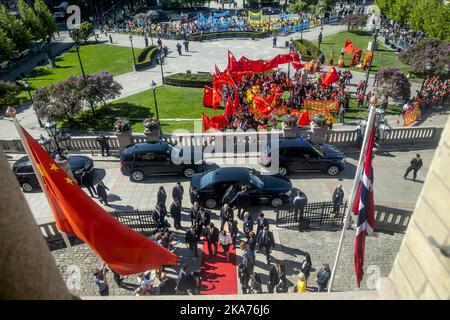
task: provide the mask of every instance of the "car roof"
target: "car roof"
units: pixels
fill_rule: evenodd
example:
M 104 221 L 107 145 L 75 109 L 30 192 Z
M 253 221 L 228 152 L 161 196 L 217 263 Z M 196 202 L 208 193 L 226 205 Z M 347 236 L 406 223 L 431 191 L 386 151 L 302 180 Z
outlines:
M 128 145 L 124 151 L 125 154 L 128 154 L 136 152 L 145 152 L 167 150 L 169 146 L 169 143 L 164 141 L 159 141 L 161 142 L 152 142 L 154 143 L 146 142 L 133 144 L 129 146 Z
M 236 181 L 249 181 L 249 171 L 251 171 L 247 168 L 239 167 L 227 167 L 225 168 L 220 168 L 213 171 L 214 173 L 214 181 L 215 183 L 219 182 Z
M 311 146 L 310 142 L 303 138 L 292 138 L 290 139 L 279 139 L 279 147 L 282 148 L 297 147 L 310 148 Z

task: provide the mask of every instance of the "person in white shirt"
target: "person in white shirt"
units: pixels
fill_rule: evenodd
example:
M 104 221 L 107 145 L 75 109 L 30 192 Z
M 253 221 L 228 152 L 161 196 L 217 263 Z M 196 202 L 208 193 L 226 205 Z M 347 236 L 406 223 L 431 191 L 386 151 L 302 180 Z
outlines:
M 232 238 L 230 234 L 224 229 L 220 232 L 219 237 L 219 241 L 221 245 L 223 252 L 224 253 L 225 253 L 227 258 L 227 262 L 229 262 L 230 253 L 229 249 L 231 244 L 232 244 Z
M 141 288 L 144 288 L 138 293 L 145 295 L 151 295 L 154 282 L 156 278 L 156 269 L 152 269 L 145 272 L 140 276 L 138 278 L 139 283 Z

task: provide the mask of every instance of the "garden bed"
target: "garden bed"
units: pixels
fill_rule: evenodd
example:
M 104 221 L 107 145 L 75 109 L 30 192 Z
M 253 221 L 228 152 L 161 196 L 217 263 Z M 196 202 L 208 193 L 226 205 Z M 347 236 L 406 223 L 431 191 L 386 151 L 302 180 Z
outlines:
M 156 59 L 157 55 L 159 52 L 159 50 L 157 46 L 149 46 L 145 48 L 144 48 L 140 55 L 138 57 L 138 61 L 135 65 L 135 71 L 138 71 L 150 68 L 156 65 Z
M 173 86 L 184 87 L 198 88 L 202 88 L 206 85 L 211 86 L 212 84 L 212 75 L 197 74 L 181 73 L 177 73 L 172 75 L 164 77 L 164 84 Z
M 309 61 L 318 57 L 320 53 L 319 49 L 318 48 L 315 44 L 310 41 L 303 39 L 298 39 L 293 41 L 295 47 L 298 52 L 301 53 L 301 59 L 304 61 Z

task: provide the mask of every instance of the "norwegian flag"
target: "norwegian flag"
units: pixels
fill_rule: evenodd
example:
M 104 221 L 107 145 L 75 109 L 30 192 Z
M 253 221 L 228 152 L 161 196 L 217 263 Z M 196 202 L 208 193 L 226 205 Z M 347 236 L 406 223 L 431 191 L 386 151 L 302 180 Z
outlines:
M 355 244 L 354 261 L 358 288 L 360 287 L 360 283 L 363 277 L 364 273 L 363 271 L 364 261 L 365 241 L 366 235 L 370 235 L 374 229 L 374 208 L 373 185 L 373 171 L 372 164 L 373 148 L 375 132 L 375 126 L 370 135 L 364 165 L 364 169 L 362 177 L 359 183 L 358 191 L 354 201 L 353 211 L 354 215 L 357 215 L 357 225 L 355 239 Z

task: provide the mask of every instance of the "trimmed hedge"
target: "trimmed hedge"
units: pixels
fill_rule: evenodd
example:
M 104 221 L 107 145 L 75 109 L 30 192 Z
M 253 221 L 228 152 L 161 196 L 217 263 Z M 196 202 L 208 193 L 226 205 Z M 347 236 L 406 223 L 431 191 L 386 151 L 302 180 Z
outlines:
M 195 74 L 179 73 L 178 73 L 164 77 L 164 84 L 169 85 L 183 87 L 202 88 L 206 85 L 211 86 L 212 84 L 212 75 Z
M 303 39 L 298 39 L 293 41 L 294 45 L 296 48 L 301 54 L 301 59 L 305 61 L 309 61 L 313 59 L 318 58 L 320 52 L 318 48 L 315 44 L 310 41 Z
M 149 46 L 145 48 L 144 48 L 140 55 L 138 56 L 137 61 L 138 61 L 135 65 L 135 70 L 137 71 L 152 67 L 156 61 L 156 57 L 159 50 L 157 46 Z

